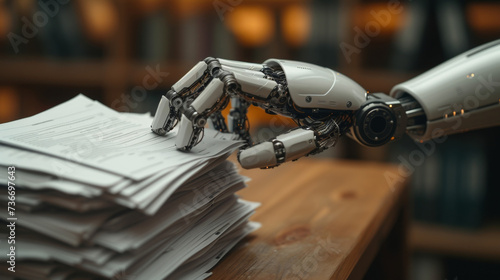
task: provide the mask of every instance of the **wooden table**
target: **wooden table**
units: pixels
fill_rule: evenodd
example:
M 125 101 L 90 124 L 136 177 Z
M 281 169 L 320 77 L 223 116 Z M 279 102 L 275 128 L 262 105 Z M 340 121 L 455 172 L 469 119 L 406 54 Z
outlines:
M 408 210 L 409 206 L 406 180 L 399 180 L 392 186 L 387 182 L 386 176 L 398 175 L 397 167 L 385 164 L 364 162 L 311 159 L 307 158 L 269 170 L 240 170 L 241 174 L 252 178 L 248 188 L 238 193 L 245 199 L 260 202 L 263 204 L 251 219 L 262 223 L 262 227 L 242 242 L 223 259 L 213 270 L 214 275 L 210 279 L 407 279 L 408 255 L 406 243 Z

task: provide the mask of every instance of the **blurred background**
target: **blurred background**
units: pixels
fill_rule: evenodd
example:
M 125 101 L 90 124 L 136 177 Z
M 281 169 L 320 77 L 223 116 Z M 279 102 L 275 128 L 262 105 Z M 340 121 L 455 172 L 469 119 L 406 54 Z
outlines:
M 373 0 L 172 0 L 168 1 L 152 0 L 123 1 L 115 0 L 0 0 L 0 122 L 6 122 L 38 113 L 82 93 L 120 111 L 154 112 L 160 97 L 197 62 L 208 56 L 258 63 L 270 58 L 280 58 L 304 61 L 332 68 L 349 76 L 371 92 L 388 93 L 395 84 L 407 80 L 472 47 L 500 38 L 500 1 L 421 0 L 417 1 Z M 411 164 L 412 220 L 409 240 L 412 251 L 412 279 L 500 279 L 500 181 L 496 172 L 499 168 L 499 128 L 491 128 L 450 137 L 415 164 Z M 384 161 L 404 165 L 412 151 L 422 150 L 408 137 L 399 142 L 379 148 L 364 148 L 346 137 L 336 147 L 324 153 L 321 157 Z M 250 108 L 253 138 L 263 140 L 289 129 L 294 124 L 288 119 L 267 115 L 259 108 Z

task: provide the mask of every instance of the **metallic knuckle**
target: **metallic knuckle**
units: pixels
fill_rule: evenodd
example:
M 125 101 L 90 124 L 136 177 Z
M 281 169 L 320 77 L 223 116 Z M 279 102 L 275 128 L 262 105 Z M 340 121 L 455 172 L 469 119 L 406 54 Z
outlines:
M 276 139 L 274 139 L 270 142 L 272 142 L 273 146 L 277 161 L 278 164 L 285 162 L 286 156 L 286 150 L 284 146 L 283 142 L 280 141 Z

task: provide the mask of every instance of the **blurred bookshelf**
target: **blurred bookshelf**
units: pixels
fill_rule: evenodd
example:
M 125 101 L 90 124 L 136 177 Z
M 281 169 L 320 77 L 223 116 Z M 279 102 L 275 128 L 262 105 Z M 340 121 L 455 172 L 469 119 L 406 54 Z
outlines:
M 223 1 L 223 10 L 217 11 L 213 0 L 167 1 L 146 0 L 140 1 L 124 1 L 108 0 L 74 1 L 57 7 L 58 12 L 25 43 L 19 43 L 14 47 L 8 34 L 12 32 L 21 36 L 27 21 L 34 26 L 34 14 L 45 11 L 33 0 L 19 2 L 7 1 L 0 3 L 1 13 L 6 15 L 0 29 L 4 31 L 0 40 L 0 86 L 5 89 L 0 92 L 16 92 L 17 98 L 11 104 L 24 104 L 29 101 L 42 104 L 49 102 L 53 95 L 73 95 L 78 91 L 89 93 L 109 106 L 123 94 L 127 94 L 133 86 L 140 85 L 146 74 L 145 67 L 159 65 L 160 71 L 170 73 L 158 86 L 158 90 L 166 90 L 181 77 L 198 61 L 208 56 L 256 62 L 272 57 L 302 60 L 337 69 L 351 76 L 361 84 L 371 90 L 388 92 L 393 85 L 413 77 L 418 73 L 395 73 L 387 69 L 367 70 L 356 63 L 344 63 L 337 50 L 342 37 L 350 38 L 352 34 L 338 30 L 350 24 L 349 17 L 343 14 L 356 14 L 356 9 L 363 5 L 360 1 L 310 1 L 306 0 L 280 1 L 253 0 L 234 7 Z M 47 107 L 19 108 L 2 117 L 2 122 L 33 114 Z M 65 31 L 51 21 L 71 18 L 75 30 Z M 315 39 L 316 29 L 324 28 L 323 23 L 330 24 L 322 32 L 335 34 L 330 40 Z M 317 50 L 328 50 L 332 53 L 326 61 L 322 55 L 317 56 Z M 265 40 L 256 37 L 263 37 L 263 30 L 271 30 Z M 327 20 L 330 12 L 339 17 L 334 20 Z M 53 39 L 56 35 L 69 37 L 63 40 Z M 37 100 L 36 89 L 45 100 Z M 10 94 L 5 94 L 4 100 L 14 99 Z M 256 21 L 262 22 L 259 27 L 254 27 Z M 297 29 L 303 30 L 301 34 L 297 34 Z M 55 98 L 53 105 L 61 99 Z M 77 42 L 67 43 L 69 39 Z M 72 50 L 71 45 L 79 47 Z
M 140 1 L 125 1 L 107 0 L 75 1 L 58 7 L 59 14 L 50 19 L 28 43 L 18 45 L 19 53 L 14 54 L 12 44 L 7 37 L 10 31 L 20 35 L 24 24 L 23 17 L 33 22 L 33 15 L 44 10 L 33 0 L 21 1 L 2 1 L 2 14 L 7 15 L 0 23 L 0 28 L 3 32 L 0 42 L 0 86 L 16 90 L 22 96 L 23 88 L 49 88 L 56 92 L 59 87 L 70 93 L 71 88 L 99 92 L 98 97 L 108 105 L 135 86 L 140 84 L 145 75 L 145 66 L 159 64 L 161 70 L 170 74 L 159 86 L 159 90 L 165 90 L 190 69 L 194 63 L 208 56 L 223 57 L 237 60 L 258 62 L 273 57 L 301 60 L 333 68 L 351 77 L 371 92 L 389 92 L 393 85 L 406 80 L 425 70 L 417 67 L 406 71 L 391 68 L 390 62 L 396 39 L 402 31 L 410 9 L 401 7 L 401 12 L 391 14 L 387 24 L 380 23 L 380 32 L 369 39 L 369 44 L 350 56 L 348 61 L 338 45 L 343 42 L 353 45 L 356 32 L 353 27 L 365 28 L 377 18 L 373 15 L 389 11 L 387 1 L 348 1 L 296 0 L 290 1 L 276 0 L 270 1 L 258 0 L 233 2 L 208 0 L 172 1 L 144 0 Z M 488 2 L 469 3 L 465 14 L 475 35 L 472 42 L 479 44 L 495 38 L 498 34 L 499 27 L 495 17 L 498 4 Z M 73 19 L 72 25 L 77 29 L 65 32 L 50 22 L 62 16 Z M 49 42 L 60 32 L 64 33 L 69 39 L 54 42 Z M 5 117 L 3 121 L 23 116 L 27 113 Z M 71 48 L 70 39 L 74 39 L 79 47 Z M 432 63 L 437 64 L 447 58 L 443 58 Z M 66 45 L 66 49 L 52 45 Z M 216 3 L 224 5 L 217 8 Z

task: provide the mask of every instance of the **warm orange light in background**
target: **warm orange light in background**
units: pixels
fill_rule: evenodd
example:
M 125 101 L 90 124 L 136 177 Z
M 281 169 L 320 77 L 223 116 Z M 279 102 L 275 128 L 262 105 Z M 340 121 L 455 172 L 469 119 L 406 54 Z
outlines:
M 0 123 L 11 121 L 18 117 L 19 100 L 15 90 L 11 88 L 0 88 Z
M 84 29 L 89 39 L 95 42 L 101 42 L 111 37 L 117 28 L 119 21 L 116 10 L 111 1 L 93 0 L 84 0 L 78 2 L 81 13 Z
M 291 5 L 284 10 L 282 16 L 283 21 L 282 28 L 283 35 L 288 44 L 294 47 L 298 47 L 304 44 L 307 40 L 309 36 L 311 28 L 311 16 L 310 11 L 306 5 Z
M 18 1 L 14 1 L 14 6 L 17 11 L 19 11 L 20 14 L 25 15 L 32 15 L 35 11 L 36 5 L 36 1 L 30 0 L 16 0 Z
M 225 22 L 229 29 L 233 32 L 240 43 L 249 47 L 254 47 L 261 46 L 269 42 L 275 33 L 275 18 L 272 12 L 267 8 L 260 6 L 239 6 L 230 13 L 227 13 Z
M 274 115 L 268 114 L 261 108 L 254 106 L 249 106 L 247 116 L 249 120 L 251 136 L 253 137 L 257 136 L 251 134 L 254 133 L 260 128 L 265 127 L 274 127 L 285 130 L 288 128 L 292 128 L 297 126 L 295 122 L 290 118 L 279 115 Z M 222 112 L 222 116 L 228 116 L 230 109 L 230 104 Z
M 466 14 L 468 22 L 473 30 L 477 33 L 482 33 L 497 32 L 500 28 L 500 19 L 499 21 L 500 13 L 500 4 L 496 3 L 473 3 L 468 5 L 466 10 L 468 14 Z
M 5 7 L 4 2 L 4 0 L 0 0 L 0 40 L 7 38 L 7 35 L 11 29 L 11 17 L 8 11 Z

